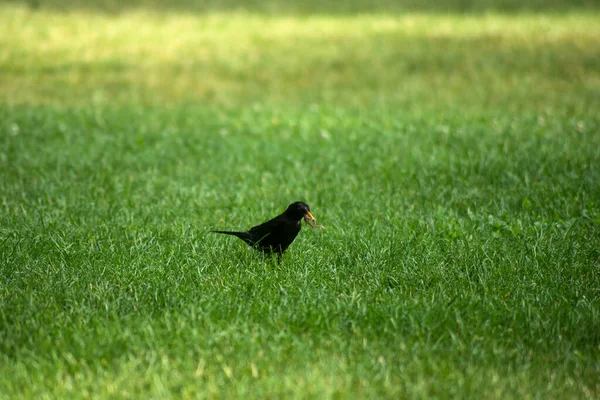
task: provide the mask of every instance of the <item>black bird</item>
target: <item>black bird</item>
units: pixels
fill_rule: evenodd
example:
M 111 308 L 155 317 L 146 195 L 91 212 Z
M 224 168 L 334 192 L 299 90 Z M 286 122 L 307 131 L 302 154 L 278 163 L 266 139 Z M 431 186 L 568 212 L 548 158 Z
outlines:
M 301 220 L 304 219 L 307 224 L 314 228 L 320 228 L 316 220 L 311 213 L 309 205 L 303 202 L 294 202 L 281 214 L 270 220 L 243 232 L 227 231 L 212 231 L 217 233 L 237 236 L 249 245 L 268 254 L 277 254 L 279 259 L 296 237 L 301 229 Z

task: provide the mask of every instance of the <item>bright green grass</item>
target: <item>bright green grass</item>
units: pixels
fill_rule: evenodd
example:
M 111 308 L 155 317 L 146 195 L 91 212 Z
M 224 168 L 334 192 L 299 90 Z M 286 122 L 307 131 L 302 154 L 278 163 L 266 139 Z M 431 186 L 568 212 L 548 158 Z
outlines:
M 600 394 L 600 86 L 600 17 L 594 13 L 502 15 L 377 14 L 301 16 L 248 13 L 161 13 L 145 8 L 114 15 L 80 10 L 71 16 L 52 8 L 35 11 L 7 4 L 0 7 L 0 96 L 0 398 L 196 398 L 285 397 L 332 398 L 598 398 Z M 273 216 L 294 200 L 307 200 L 325 230 L 304 229 L 279 265 L 246 249 L 241 242 L 209 233 L 209 229 L 247 227 Z

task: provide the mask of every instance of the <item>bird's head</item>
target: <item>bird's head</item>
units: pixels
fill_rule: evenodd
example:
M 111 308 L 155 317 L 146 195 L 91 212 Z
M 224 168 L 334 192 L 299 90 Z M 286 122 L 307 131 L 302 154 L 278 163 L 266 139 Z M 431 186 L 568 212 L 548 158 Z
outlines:
M 313 228 L 318 227 L 317 221 L 311 213 L 309 205 L 303 202 L 298 202 L 293 203 L 289 205 L 285 212 L 285 214 L 289 215 L 291 218 L 299 220 L 304 219 L 307 224 Z

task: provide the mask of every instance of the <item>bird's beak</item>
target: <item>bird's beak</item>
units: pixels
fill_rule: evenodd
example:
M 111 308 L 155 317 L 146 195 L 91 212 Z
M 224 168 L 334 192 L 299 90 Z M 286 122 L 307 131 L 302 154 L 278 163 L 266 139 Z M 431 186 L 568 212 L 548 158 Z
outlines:
M 318 227 L 319 226 L 316 219 L 310 212 L 311 211 L 307 211 L 304 217 L 304 219 L 307 224 L 308 225 L 314 228 Z

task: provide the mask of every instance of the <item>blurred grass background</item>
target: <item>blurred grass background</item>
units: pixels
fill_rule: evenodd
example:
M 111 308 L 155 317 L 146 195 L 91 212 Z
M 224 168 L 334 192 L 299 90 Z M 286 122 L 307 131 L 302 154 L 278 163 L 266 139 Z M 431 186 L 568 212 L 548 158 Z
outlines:
M 230 106 L 267 101 L 274 105 L 318 103 L 359 106 L 385 104 L 410 110 L 461 108 L 465 112 L 471 109 L 543 110 L 548 107 L 583 111 L 598 108 L 600 85 L 600 31 L 596 12 L 498 14 L 383 12 L 389 8 L 410 9 L 411 3 L 380 2 L 375 14 L 356 12 L 329 16 L 327 5 L 316 6 L 302 5 L 309 14 L 283 14 L 253 11 L 269 4 L 278 9 L 300 4 L 279 2 L 255 3 L 181 2 L 160 8 L 160 2 L 133 2 L 122 7 L 117 15 L 99 11 L 117 7 L 117 2 L 73 2 L 43 2 L 38 11 L 24 5 L 3 4 L 2 11 L 4 26 L 0 44 L 3 50 L 0 56 L 0 94 L 10 103 L 67 103 L 93 102 L 97 104 L 120 102 L 157 104 L 198 101 Z M 493 3 L 466 2 L 443 2 L 439 8 L 475 10 Z M 535 2 L 508 2 L 521 10 L 540 6 Z M 352 2 L 346 5 L 358 11 L 363 2 Z M 217 4 L 224 8 L 230 7 L 234 12 L 219 10 Z
M 189 12 L 240 11 L 281 14 L 291 13 L 308 15 L 321 14 L 395 13 L 400 12 L 425 12 L 484 13 L 494 11 L 517 13 L 524 12 L 542 12 L 547 13 L 577 10 L 597 10 L 599 5 L 597 0 L 528 0 L 524 1 L 512 0 L 449 0 L 429 1 L 407 0 L 375 0 L 371 1 L 357 0 L 320 2 L 315 0 L 299 1 L 269 0 L 264 1 L 252 0 L 176 0 L 166 2 L 158 0 L 130 0 L 123 2 L 112 0 L 83 1 L 79 0 L 49 0 L 45 1 L 35 0 L 14 1 L 8 0 L 13 3 L 24 3 L 32 8 L 50 8 L 58 10 L 69 11 L 76 9 L 84 9 L 105 12 L 121 12 L 133 9 L 149 9 L 157 11 L 185 11 Z

